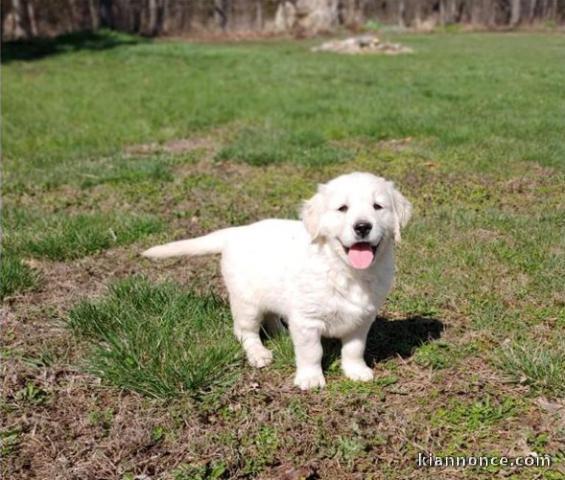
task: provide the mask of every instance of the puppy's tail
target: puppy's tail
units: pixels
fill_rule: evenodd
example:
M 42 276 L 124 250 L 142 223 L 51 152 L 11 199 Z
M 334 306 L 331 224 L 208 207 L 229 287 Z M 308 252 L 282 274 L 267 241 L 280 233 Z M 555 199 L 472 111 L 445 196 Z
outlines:
M 216 231 L 204 236 L 191 239 L 173 242 L 153 247 L 143 252 L 142 255 L 146 257 L 155 259 L 162 258 L 167 258 L 177 256 L 196 256 L 222 253 L 227 239 L 236 227 Z

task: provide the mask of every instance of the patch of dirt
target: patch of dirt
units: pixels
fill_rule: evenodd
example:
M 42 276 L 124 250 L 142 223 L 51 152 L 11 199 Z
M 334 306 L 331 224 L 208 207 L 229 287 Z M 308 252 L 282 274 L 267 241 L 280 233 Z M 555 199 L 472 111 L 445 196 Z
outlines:
M 188 153 L 198 150 L 213 151 L 217 150 L 217 142 L 213 140 L 212 136 L 193 137 L 182 139 L 173 139 L 161 144 L 155 142 L 144 144 L 131 145 L 125 148 L 125 153 L 132 156 L 153 155 L 161 153 L 166 153 L 176 155 Z
M 326 42 L 321 45 L 311 49 L 312 52 L 331 52 L 343 54 L 373 54 L 396 55 L 400 54 L 413 53 L 413 49 L 409 47 L 396 43 L 386 42 L 381 41 L 378 37 L 371 35 L 361 35 L 363 36 L 352 37 L 342 40 L 334 40 Z
M 505 236 L 499 232 L 493 230 L 478 228 L 472 231 L 472 233 L 476 240 L 487 243 L 503 238 Z
M 367 139 L 361 138 L 351 138 L 336 140 L 331 140 L 330 144 L 339 148 L 345 148 L 355 152 L 362 152 L 376 148 L 378 150 L 386 150 L 394 152 L 402 152 L 407 151 L 414 146 L 414 141 L 413 137 L 405 137 L 403 138 L 397 138 L 381 140 L 375 143 Z
M 506 180 L 501 185 L 505 192 L 510 193 L 522 193 L 531 192 L 548 183 L 551 183 L 550 180 L 552 176 L 557 174 L 556 170 L 549 167 L 545 167 L 536 163 L 529 162 L 521 167 L 525 170 L 523 175 Z
M 380 148 L 390 150 L 395 152 L 399 152 L 408 150 L 413 144 L 413 137 L 405 137 L 403 138 L 382 140 L 377 143 L 377 147 Z

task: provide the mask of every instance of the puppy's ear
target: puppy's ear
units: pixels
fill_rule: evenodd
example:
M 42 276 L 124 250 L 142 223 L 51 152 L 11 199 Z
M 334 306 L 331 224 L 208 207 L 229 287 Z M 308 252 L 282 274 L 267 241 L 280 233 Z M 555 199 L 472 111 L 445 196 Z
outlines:
M 321 186 L 317 193 L 310 199 L 304 202 L 300 214 L 302 220 L 308 233 L 313 241 L 319 237 L 320 233 L 320 222 L 324 207 L 324 197 L 321 191 Z
M 401 238 L 401 228 L 405 227 L 412 215 L 412 204 L 394 187 L 394 183 L 390 182 L 390 188 L 392 199 L 392 204 L 395 215 L 395 219 L 394 238 L 396 242 L 400 242 Z

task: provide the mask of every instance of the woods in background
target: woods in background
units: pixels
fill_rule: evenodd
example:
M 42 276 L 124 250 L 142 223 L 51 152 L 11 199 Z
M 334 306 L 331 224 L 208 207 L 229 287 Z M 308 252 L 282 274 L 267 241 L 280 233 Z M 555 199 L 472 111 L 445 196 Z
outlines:
M 460 24 L 486 28 L 515 27 L 526 25 L 556 25 L 565 23 L 565 0 L 1 0 L 2 41 L 52 36 L 79 31 L 93 31 L 101 27 L 149 36 L 215 32 L 289 33 L 299 35 L 307 35 L 331 31 L 339 27 L 357 29 L 369 21 L 426 30 L 445 25 Z

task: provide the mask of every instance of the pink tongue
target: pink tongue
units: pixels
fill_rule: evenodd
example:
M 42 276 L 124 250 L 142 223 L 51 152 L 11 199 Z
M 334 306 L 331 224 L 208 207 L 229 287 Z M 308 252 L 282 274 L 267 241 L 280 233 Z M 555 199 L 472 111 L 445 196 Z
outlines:
M 348 254 L 349 261 L 354 268 L 359 269 L 364 269 L 368 268 L 371 264 L 373 260 L 374 256 L 371 246 L 367 243 L 356 243 L 350 247 Z

